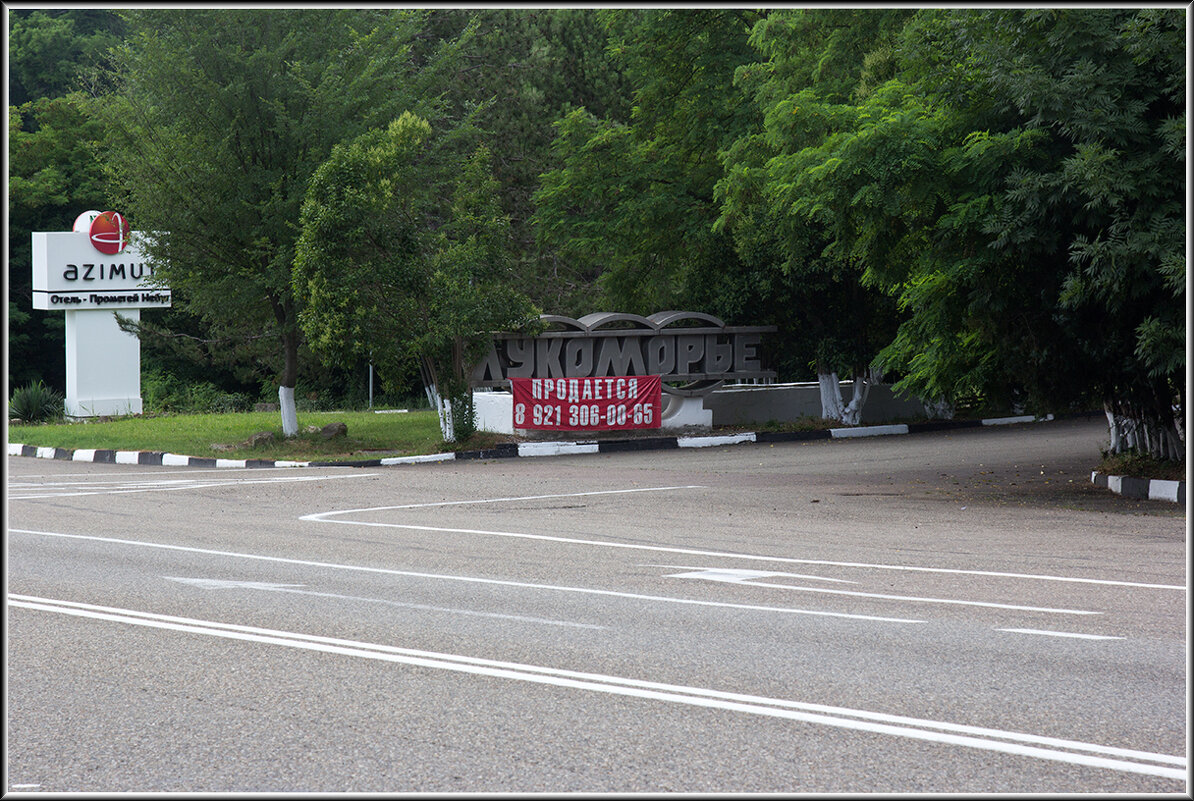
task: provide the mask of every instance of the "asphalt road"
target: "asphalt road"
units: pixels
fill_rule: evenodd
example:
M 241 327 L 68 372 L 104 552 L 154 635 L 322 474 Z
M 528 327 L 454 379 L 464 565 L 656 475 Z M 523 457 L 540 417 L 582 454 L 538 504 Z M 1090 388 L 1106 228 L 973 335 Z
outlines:
M 470 792 L 1187 792 L 1187 516 L 1175 503 L 1127 500 L 1088 482 L 1106 427 L 1095 420 L 866 439 L 368 468 L 197 469 L 8 459 L 7 790 L 15 792 Z

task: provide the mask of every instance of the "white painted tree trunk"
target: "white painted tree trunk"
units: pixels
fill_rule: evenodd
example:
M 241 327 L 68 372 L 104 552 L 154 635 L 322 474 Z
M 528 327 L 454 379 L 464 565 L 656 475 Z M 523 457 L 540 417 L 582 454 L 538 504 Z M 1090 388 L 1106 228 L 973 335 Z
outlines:
M 822 404 L 822 418 L 841 421 L 844 425 L 857 425 L 861 422 L 863 409 L 871 386 L 881 380 L 881 373 L 869 367 L 865 372 L 854 377 L 852 389 L 852 397 L 848 403 L 844 402 L 841 392 L 840 381 L 836 373 L 819 373 L 818 378 Z
M 437 387 L 429 383 L 424 386 L 431 407 L 437 411 L 442 435 L 445 442 L 455 442 L 455 434 L 450 401 L 439 394 Z
M 840 381 L 836 372 L 818 373 L 818 380 L 819 384 L 823 419 L 841 421 L 843 412 L 843 403 L 840 391 Z
M 843 411 L 842 421 L 847 425 L 857 425 L 861 423 L 862 410 L 872 385 L 881 379 L 874 369 L 868 369 L 864 374 L 855 376 L 853 383 L 853 389 L 852 398 Z
M 944 400 L 937 401 L 923 401 L 926 416 L 932 419 L 952 420 L 954 416 L 954 409 L 951 402 Z
M 1183 434 L 1176 424 L 1171 427 L 1161 425 L 1120 413 L 1108 405 L 1104 405 L 1104 410 L 1109 426 L 1110 443 L 1108 453 L 1113 454 L 1133 452 L 1141 453 L 1160 460 L 1185 460 L 1185 446 Z
M 284 437 L 296 436 L 298 432 L 297 416 L 294 396 L 295 388 L 280 386 L 278 396 Z
M 456 438 L 454 422 L 450 400 L 444 398 L 440 398 L 438 408 L 441 431 L 445 442 L 454 442 Z

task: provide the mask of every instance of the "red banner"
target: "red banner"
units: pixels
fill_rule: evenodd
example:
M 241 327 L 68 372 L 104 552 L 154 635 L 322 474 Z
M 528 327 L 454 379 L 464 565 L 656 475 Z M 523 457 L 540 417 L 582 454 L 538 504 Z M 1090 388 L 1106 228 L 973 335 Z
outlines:
M 545 379 L 531 378 L 512 378 L 514 428 L 521 429 L 575 431 L 596 431 L 659 428 L 661 424 L 661 376 L 656 375 L 629 377 L 594 377 Z

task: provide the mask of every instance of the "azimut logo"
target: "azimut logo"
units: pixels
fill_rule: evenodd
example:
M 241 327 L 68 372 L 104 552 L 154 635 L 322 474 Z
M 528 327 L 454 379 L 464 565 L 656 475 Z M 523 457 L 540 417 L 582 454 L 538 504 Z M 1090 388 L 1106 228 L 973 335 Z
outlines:
M 128 244 L 130 228 L 128 222 L 121 213 L 113 211 L 86 212 L 77 219 L 74 227 L 74 231 L 86 231 L 93 246 L 102 253 L 112 255 L 122 252 Z

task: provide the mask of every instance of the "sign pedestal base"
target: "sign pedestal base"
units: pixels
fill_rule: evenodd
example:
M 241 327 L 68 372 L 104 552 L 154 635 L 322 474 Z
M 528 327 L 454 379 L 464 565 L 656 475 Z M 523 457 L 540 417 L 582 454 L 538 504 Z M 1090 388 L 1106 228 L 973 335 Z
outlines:
M 704 396 L 686 397 L 671 395 L 666 395 L 662 412 L 661 429 L 694 427 L 711 428 L 713 424 L 713 412 L 705 408 L 704 401 Z
M 65 311 L 66 363 L 66 385 L 65 414 L 74 418 L 138 414 L 142 413 L 142 399 L 140 395 L 140 343 L 137 337 L 119 329 L 113 310 L 85 309 Z M 131 321 L 139 321 L 140 309 L 122 309 L 118 314 Z

